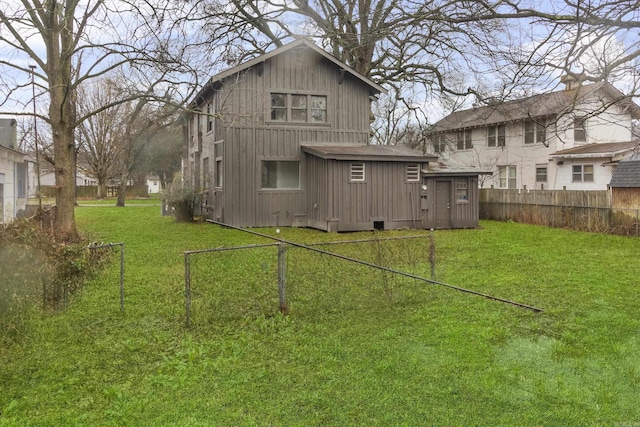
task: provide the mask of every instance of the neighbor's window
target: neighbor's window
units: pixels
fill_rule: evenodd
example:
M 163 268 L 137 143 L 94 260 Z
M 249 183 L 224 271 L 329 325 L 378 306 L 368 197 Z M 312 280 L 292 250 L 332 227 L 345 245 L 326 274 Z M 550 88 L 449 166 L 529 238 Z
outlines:
M 262 161 L 261 172 L 261 187 L 264 189 L 300 189 L 300 161 Z
M 407 164 L 406 167 L 406 181 L 409 182 L 418 182 L 420 179 L 420 169 L 419 164 Z
M 468 183 L 466 182 L 457 182 L 456 185 L 456 203 L 464 203 L 468 202 Z
M 572 165 L 572 182 L 594 182 L 594 165 Z
M 446 139 L 445 135 L 436 135 L 433 143 L 434 147 L 434 153 L 438 153 L 445 152 L 446 148 Z
M 353 182 L 361 182 L 365 181 L 365 164 L 361 162 L 357 162 L 359 163 L 351 163 L 350 166 L 350 181 Z
M 574 120 L 574 142 L 586 142 L 586 118 L 582 117 L 576 117 Z
M 546 141 L 546 127 L 542 124 L 532 120 L 526 120 L 524 123 L 524 144 L 543 143 Z
M 547 182 L 547 166 L 545 165 L 536 165 L 536 182 L 544 183 Z
M 271 111 L 270 116 L 272 121 L 294 122 L 307 123 L 327 123 L 327 97 L 319 95 L 276 93 L 271 93 Z
M 499 125 L 489 126 L 487 130 L 487 147 L 505 147 L 506 143 L 505 124 Z
M 499 183 L 499 188 L 515 189 L 517 184 L 516 177 L 516 166 L 500 166 L 498 171 Z
M 457 132 L 457 148 L 458 150 L 462 150 L 471 149 L 472 147 L 472 141 L 471 139 L 472 135 L 472 131 L 469 129 L 466 130 Z
M 17 183 L 16 181 L 17 193 L 17 197 L 25 197 L 27 193 L 27 168 L 26 163 L 16 163 L 16 175 Z

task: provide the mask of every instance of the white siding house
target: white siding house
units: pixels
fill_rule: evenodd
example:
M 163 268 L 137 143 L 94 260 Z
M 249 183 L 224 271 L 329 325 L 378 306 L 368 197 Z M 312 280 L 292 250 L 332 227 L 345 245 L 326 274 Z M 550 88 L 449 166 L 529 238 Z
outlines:
M 607 188 L 618 161 L 631 155 L 638 144 L 632 140 L 632 120 L 640 119 L 640 107 L 607 82 L 585 85 L 568 84 L 564 90 L 517 100 L 455 112 L 435 124 L 430 139 L 442 162 L 452 167 L 475 167 L 492 173 L 479 181 L 480 187 L 547 189 L 603 190 Z
M 27 191 L 27 165 L 25 154 L 16 149 L 16 122 L 12 119 L 0 119 L 0 223 L 7 223 L 13 221 L 19 212 L 25 210 L 28 198 Z

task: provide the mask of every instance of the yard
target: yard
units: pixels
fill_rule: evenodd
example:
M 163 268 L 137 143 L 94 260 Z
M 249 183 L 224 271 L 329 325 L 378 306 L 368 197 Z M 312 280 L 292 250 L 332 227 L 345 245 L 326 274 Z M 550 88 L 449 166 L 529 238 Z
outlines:
M 244 425 L 476 425 L 533 426 L 640 425 L 640 300 L 637 296 L 640 277 L 640 239 L 584 233 L 512 223 L 482 222 L 479 230 L 436 231 L 437 280 L 544 309 L 539 313 L 430 284 L 402 278 L 299 250 L 289 249 L 287 287 L 291 315 L 278 315 L 274 248 L 193 257 L 194 326 L 185 328 L 184 271 L 183 251 L 225 246 L 270 243 L 267 239 L 204 223 L 180 224 L 159 216 L 159 207 L 77 207 L 78 226 L 102 242 L 125 242 L 125 313 L 120 312 L 118 288 L 120 272 L 116 252 L 109 267 L 73 297 L 66 312 L 31 315 L 26 332 L 0 351 L 0 425 L 177 425 L 181 426 Z M 423 239 L 334 246 L 322 248 L 429 277 L 427 233 Z M 331 234 L 304 229 L 283 229 L 279 236 L 297 242 L 379 238 L 417 234 L 413 231 Z M 275 235 L 274 229 L 261 229 L 265 233 Z

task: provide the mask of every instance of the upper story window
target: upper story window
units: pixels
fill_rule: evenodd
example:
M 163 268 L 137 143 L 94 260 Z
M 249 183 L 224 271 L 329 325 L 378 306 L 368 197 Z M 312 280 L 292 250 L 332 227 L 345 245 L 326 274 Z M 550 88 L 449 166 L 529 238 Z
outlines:
M 473 147 L 472 142 L 472 132 L 470 128 L 466 130 L 457 132 L 456 138 L 457 140 L 457 150 L 463 150 L 470 149 Z
M 322 95 L 298 94 L 276 93 L 271 93 L 271 106 L 270 119 L 273 121 L 306 123 L 327 123 L 327 97 Z
M 445 152 L 446 148 L 446 139 L 445 135 L 436 135 L 433 142 L 434 149 L 434 153 L 438 153 Z
M 594 182 L 594 165 L 572 165 L 572 182 Z
M 206 108 L 206 115 L 207 113 L 206 120 L 206 128 L 207 132 L 211 132 L 213 129 L 213 118 L 212 113 L 213 115 L 212 107 L 211 103 L 207 103 Z
M 574 120 L 574 142 L 586 142 L 586 117 L 575 117 Z
M 546 141 L 546 127 L 542 124 L 532 120 L 525 120 L 524 125 L 524 144 L 543 143 Z
M 487 147 L 503 147 L 506 145 L 506 141 L 505 124 L 498 125 L 488 126 L 487 131 Z

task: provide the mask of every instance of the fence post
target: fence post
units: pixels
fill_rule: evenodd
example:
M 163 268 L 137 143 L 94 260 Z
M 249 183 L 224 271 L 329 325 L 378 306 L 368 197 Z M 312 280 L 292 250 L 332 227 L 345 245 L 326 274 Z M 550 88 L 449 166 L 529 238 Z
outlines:
M 120 246 L 120 298 L 121 312 L 124 313 L 124 259 L 125 255 L 124 254 L 125 248 L 124 243 L 121 243 Z
M 189 328 L 191 323 L 190 321 L 191 313 L 191 292 L 190 275 L 190 271 L 189 254 L 185 253 L 184 256 L 185 280 L 185 305 L 186 323 L 186 327 Z
M 431 279 L 434 280 L 436 279 L 436 269 L 435 271 L 436 265 L 436 253 L 435 240 L 434 229 L 432 228 L 431 227 L 429 239 L 430 241 L 430 247 L 429 258 L 431 273 Z
M 288 314 L 288 308 L 286 300 L 285 292 L 286 272 L 286 246 L 284 242 L 280 242 L 278 246 L 278 285 L 279 305 L 279 309 L 282 314 Z

